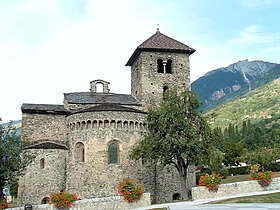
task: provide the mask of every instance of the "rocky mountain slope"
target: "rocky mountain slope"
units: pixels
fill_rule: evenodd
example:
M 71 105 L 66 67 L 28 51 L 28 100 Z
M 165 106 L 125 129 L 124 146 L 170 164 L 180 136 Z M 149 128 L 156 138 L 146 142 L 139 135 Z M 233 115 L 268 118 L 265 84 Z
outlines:
M 243 60 L 225 67 L 214 70 L 209 72 L 202 77 L 192 83 L 191 86 L 193 92 L 197 93 L 200 99 L 203 103 L 202 109 L 208 109 L 216 105 L 221 104 L 232 99 L 237 98 L 254 89 L 270 82 L 280 76 L 280 64 L 272 63 L 261 61 L 253 61 Z
M 247 93 L 242 97 L 238 99 L 234 100 L 222 105 L 216 107 L 208 111 L 206 114 L 214 117 L 211 118 L 211 123 L 213 127 L 219 127 L 224 128 L 230 123 L 234 125 L 241 125 L 243 121 L 250 120 L 252 123 L 261 121 L 266 119 L 272 122 L 280 124 L 280 78 L 279 78 L 267 84 Z

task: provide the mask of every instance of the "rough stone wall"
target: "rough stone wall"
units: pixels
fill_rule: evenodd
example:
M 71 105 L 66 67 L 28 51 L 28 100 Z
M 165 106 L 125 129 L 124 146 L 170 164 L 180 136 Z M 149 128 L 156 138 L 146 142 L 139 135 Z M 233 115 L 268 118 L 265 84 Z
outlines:
M 204 187 L 193 187 L 192 190 L 192 199 L 195 200 L 205 199 L 212 198 L 216 198 L 220 197 L 246 193 L 255 192 L 265 191 L 274 190 L 278 190 L 280 187 L 280 178 L 273 178 L 271 184 L 267 187 L 261 187 L 258 183 L 258 182 L 254 180 L 250 181 L 238 182 L 226 184 L 221 184 L 217 192 L 209 192 L 209 190 Z
M 25 174 L 20 180 L 21 186 L 19 190 L 19 194 L 18 201 L 21 204 L 31 203 L 34 204 L 40 204 L 43 198 L 50 196 L 50 192 L 59 192 L 60 190 L 65 188 L 65 169 L 67 157 L 67 150 L 53 149 L 31 149 L 28 151 L 36 157 L 31 164 L 27 168 Z M 41 159 L 44 159 L 44 167 L 42 167 L 41 163 Z
M 146 191 L 151 193 L 152 204 L 153 203 L 161 203 L 172 202 L 174 201 L 174 197 L 172 197 L 176 194 L 179 194 L 179 197 L 176 198 L 176 200 L 181 200 L 182 191 L 179 174 L 176 168 L 172 165 L 169 165 L 163 168 L 159 166 L 151 168 L 142 168 L 143 179 L 143 183 L 145 184 Z M 187 188 L 189 189 L 189 193 L 190 193 L 192 188 L 194 185 L 194 168 L 191 166 L 189 170 L 187 184 Z
M 98 198 L 79 200 L 75 202 L 73 206 L 68 210 L 130 210 L 142 207 L 151 205 L 150 194 L 148 193 L 144 193 L 140 200 L 137 202 L 129 203 L 119 196 L 114 196 L 108 197 Z M 47 210 L 52 210 L 57 209 L 52 205 L 54 204 L 45 204 L 41 205 L 33 205 L 33 210 L 38 210 L 42 209 Z M 18 208 L 12 208 L 12 210 L 22 210 L 25 208 L 21 207 L 16 207 Z
M 46 140 L 65 141 L 66 139 L 66 132 L 67 130 L 65 122 L 65 116 L 63 115 L 45 114 L 35 114 L 23 113 L 22 118 L 22 132 L 21 139 L 31 141 L 29 142 L 40 140 Z
M 141 52 L 141 53 L 134 63 L 131 68 L 131 94 L 141 101 L 144 101 L 146 105 L 146 109 L 148 106 L 158 102 L 162 99 L 163 91 L 164 86 L 176 85 L 182 88 L 190 88 L 190 80 L 189 59 L 189 55 L 184 53 L 178 53 L 156 52 Z M 157 73 L 157 60 L 160 59 L 165 60 L 172 59 L 172 73 Z
M 141 137 L 144 130 L 144 122 L 145 114 L 126 112 L 112 112 L 91 112 L 74 114 L 67 117 L 67 122 L 69 125 L 69 159 L 67 171 L 67 190 L 76 192 L 81 198 L 98 197 L 102 197 L 110 195 L 117 195 L 118 184 L 121 178 L 128 177 L 141 179 L 141 175 L 139 172 L 139 165 L 128 158 L 129 150 Z M 108 147 L 111 142 L 116 142 L 119 149 L 119 162 L 116 164 L 108 164 Z M 83 143 L 84 146 L 85 162 L 77 162 L 77 158 L 75 156 L 75 145 L 79 142 Z

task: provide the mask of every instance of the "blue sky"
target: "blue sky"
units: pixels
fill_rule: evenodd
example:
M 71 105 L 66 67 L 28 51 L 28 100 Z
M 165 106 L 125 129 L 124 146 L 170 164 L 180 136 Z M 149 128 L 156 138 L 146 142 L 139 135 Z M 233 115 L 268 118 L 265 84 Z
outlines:
M 63 93 L 69 92 L 88 91 L 90 82 L 95 79 L 109 80 L 111 92 L 118 93 L 130 93 L 130 69 L 124 65 L 137 46 L 155 33 L 158 23 L 161 32 L 197 50 L 190 58 L 191 81 L 194 81 L 209 71 L 244 59 L 269 61 L 275 63 L 279 63 L 280 42 L 280 30 L 279 26 L 280 14 L 280 0 L 274 0 L 115 0 L 0 0 L 0 88 L 1 92 L 0 115 L 2 122 L 21 119 L 20 106 L 24 103 L 63 104 Z

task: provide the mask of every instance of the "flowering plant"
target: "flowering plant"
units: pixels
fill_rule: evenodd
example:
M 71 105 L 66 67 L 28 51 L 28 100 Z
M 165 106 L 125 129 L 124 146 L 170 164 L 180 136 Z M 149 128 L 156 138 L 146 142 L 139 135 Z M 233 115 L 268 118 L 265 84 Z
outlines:
M 218 174 L 213 173 L 215 174 L 210 175 L 206 173 L 204 176 L 200 176 L 199 183 L 200 186 L 205 186 L 210 191 L 217 192 L 219 186 L 222 181 L 222 177 Z
M 126 201 L 130 202 L 134 202 L 140 199 L 143 194 L 144 190 L 144 185 L 140 182 L 133 179 L 128 178 L 124 178 L 126 179 L 121 180 L 118 187 L 118 191 L 121 196 L 123 196 Z
M 77 199 L 78 201 L 78 197 L 76 193 L 71 193 L 65 192 L 62 190 L 58 193 L 51 193 L 50 195 L 50 199 L 49 203 L 52 204 L 50 203 L 54 204 L 55 207 L 59 209 L 64 208 L 70 208 Z
M 6 208 L 8 208 L 8 203 L 4 200 L 0 200 L 0 210 L 2 210 Z
M 252 174 L 250 174 L 250 179 L 255 180 L 257 180 L 259 184 L 263 187 L 267 187 L 272 181 L 272 177 L 273 175 L 272 171 L 263 171 L 265 172 L 260 172 Z

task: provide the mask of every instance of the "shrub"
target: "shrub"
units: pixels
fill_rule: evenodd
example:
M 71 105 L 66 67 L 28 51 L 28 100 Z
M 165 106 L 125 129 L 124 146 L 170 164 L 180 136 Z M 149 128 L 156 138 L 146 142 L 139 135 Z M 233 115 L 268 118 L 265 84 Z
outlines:
M 142 196 L 144 192 L 144 187 L 142 183 L 133 179 L 127 178 L 126 178 L 121 181 L 120 182 L 118 187 L 118 191 L 121 196 L 123 196 L 126 201 L 130 202 L 134 202 L 139 200 Z
M 50 203 L 54 204 L 55 207 L 59 209 L 66 208 L 70 208 L 77 199 L 78 201 L 78 197 L 76 193 L 71 193 L 65 192 L 62 190 L 58 193 L 51 193 L 50 195 L 50 199 L 49 203 L 52 204 Z
M 271 164 L 268 168 L 268 170 L 270 170 L 276 172 L 280 171 L 280 163 L 275 163 Z
M 229 173 L 228 169 L 221 169 L 220 171 L 219 169 L 219 174 L 224 178 L 222 179 L 226 179 L 226 178 L 229 174 Z
M 248 174 L 248 171 L 249 167 L 247 166 L 241 166 L 243 167 L 229 168 L 228 170 L 229 174 L 237 175 L 237 174 L 239 175 Z
M 222 177 L 218 174 L 211 174 L 213 175 L 206 174 L 205 176 L 201 176 L 199 180 L 199 185 L 201 186 L 205 186 L 209 191 L 213 191 L 215 192 L 217 191 L 220 184 L 222 180 Z

